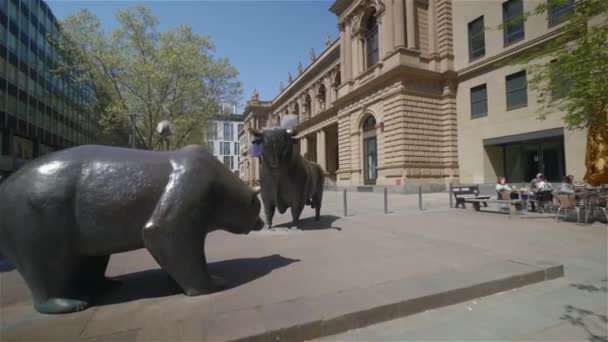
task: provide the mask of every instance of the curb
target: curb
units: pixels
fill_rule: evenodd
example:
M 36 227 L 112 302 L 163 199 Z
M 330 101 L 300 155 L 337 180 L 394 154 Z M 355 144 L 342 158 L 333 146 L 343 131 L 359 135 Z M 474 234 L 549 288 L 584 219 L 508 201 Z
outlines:
M 321 338 L 372 325 L 412 315 L 426 311 L 460 303 L 533 284 L 564 277 L 564 265 L 545 267 L 537 270 L 477 284 L 470 286 L 444 291 L 421 297 L 408 299 L 401 301 L 341 315 L 322 320 L 318 320 L 292 326 L 232 340 L 236 342 L 287 341 L 302 341 Z

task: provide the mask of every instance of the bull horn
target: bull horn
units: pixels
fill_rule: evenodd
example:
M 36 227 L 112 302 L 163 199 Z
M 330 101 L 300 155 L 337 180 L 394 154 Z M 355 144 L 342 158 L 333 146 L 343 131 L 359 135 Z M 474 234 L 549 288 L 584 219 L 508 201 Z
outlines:
M 257 130 L 251 127 L 249 127 L 248 132 L 249 130 L 250 134 L 255 135 L 257 136 L 262 134 L 263 133 L 259 130 Z
M 261 192 L 261 188 L 260 186 L 256 186 L 252 188 L 255 194 L 259 194 Z

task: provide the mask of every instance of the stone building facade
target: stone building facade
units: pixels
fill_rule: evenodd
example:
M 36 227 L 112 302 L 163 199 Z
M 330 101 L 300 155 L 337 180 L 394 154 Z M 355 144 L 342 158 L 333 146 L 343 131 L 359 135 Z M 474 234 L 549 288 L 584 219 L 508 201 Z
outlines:
M 275 99 L 267 102 L 259 101 L 256 93 L 245 109 L 245 126 L 258 129 L 277 125 L 282 116 L 289 113 L 298 114 L 299 123 L 296 129 L 301 154 L 323 166 L 328 171 L 328 181 L 340 186 L 389 185 L 397 186 L 420 185 L 441 187 L 450 182 L 494 183 L 497 175 L 505 175 L 512 181 L 527 180 L 528 173 L 545 172 L 554 180 L 565 172 L 581 174 L 584 163 L 584 133 L 565 131 L 559 113 L 541 121 L 537 120 L 535 94 L 527 94 L 526 81 L 518 73 L 522 67 L 506 66 L 504 61 L 514 54 L 550 38 L 560 21 L 545 18 L 531 18 L 523 24 L 525 34 L 520 40 L 514 27 L 508 32 L 498 29 L 498 25 L 521 8 L 528 12 L 543 0 L 469 1 L 435 0 L 336 0 L 330 8 L 337 18 L 340 37 L 334 42 L 328 41 L 325 50 L 317 57 L 311 52 L 311 64 L 305 69 L 301 67 L 295 79 L 290 75 L 286 86 L 282 85 Z M 248 158 L 249 168 L 243 180 L 254 182 L 259 180 L 258 161 Z M 481 94 L 485 98 L 486 114 L 479 117 L 471 114 L 472 102 L 478 107 Z M 529 97 L 528 102 L 506 108 L 506 103 L 524 95 Z M 482 41 L 485 48 L 484 53 L 471 57 L 471 51 Z M 472 36 L 479 27 L 485 34 Z M 512 42 L 503 41 L 508 33 L 510 39 L 519 39 Z M 249 142 L 247 132 L 242 139 Z
M 300 68 L 297 76 L 288 83 L 272 101 L 260 102 L 256 93 L 245 109 L 245 125 L 256 129 L 275 126 L 283 115 L 291 113 L 298 115 L 299 123 L 296 129 L 300 153 L 309 159 L 317 162 L 328 172 L 328 181 L 344 186 L 371 185 L 404 185 L 408 183 L 431 183 L 444 184 L 458 178 L 456 122 L 456 76 L 453 65 L 452 26 L 452 5 L 450 0 L 399 0 L 391 1 L 369 0 L 337 0 L 329 9 L 336 14 L 340 37 L 334 42 L 328 41 L 325 49 L 318 57 L 311 53 L 311 63 L 306 69 Z M 258 180 L 257 160 L 248 159 L 249 167 L 242 177 L 253 184 Z M 245 132 L 243 140 L 251 138 Z
M 500 2 L 490 1 L 458 1 L 453 12 L 458 20 L 454 22 L 455 66 L 458 73 L 458 92 L 457 101 L 460 174 L 462 183 L 494 183 L 498 176 L 506 176 L 508 182 L 527 183 L 539 172 L 544 173 L 550 182 L 560 182 L 563 175 L 572 174 L 576 180 L 581 180 L 585 173 L 585 151 L 586 133 L 582 131 L 570 131 L 564 127 L 561 112 L 550 113 L 543 121 L 538 119 L 537 93 L 527 88 L 527 73 L 523 65 L 509 65 L 508 61 L 518 54 L 535 47 L 556 35 L 557 30 L 564 21 L 563 16 L 574 9 L 574 1 L 567 2 L 542 15 L 529 16 L 525 22 L 498 29 L 505 19 L 531 12 L 546 0 L 509 0 Z

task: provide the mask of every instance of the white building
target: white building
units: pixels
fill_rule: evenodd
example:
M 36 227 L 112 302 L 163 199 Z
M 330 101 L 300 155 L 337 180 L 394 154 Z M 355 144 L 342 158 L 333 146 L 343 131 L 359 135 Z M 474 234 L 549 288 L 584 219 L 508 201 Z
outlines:
M 238 133 L 243 129 L 243 116 L 235 113 L 236 109 L 235 105 L 222 105 L 222 113 L 218 115 L 213 116 L 211 121 L 207 128 L 207 133 L 206 135 L 207 143 L 213 154 L 219 160 L 232 171 L 238 175 L 239 174 L 240 152 Z

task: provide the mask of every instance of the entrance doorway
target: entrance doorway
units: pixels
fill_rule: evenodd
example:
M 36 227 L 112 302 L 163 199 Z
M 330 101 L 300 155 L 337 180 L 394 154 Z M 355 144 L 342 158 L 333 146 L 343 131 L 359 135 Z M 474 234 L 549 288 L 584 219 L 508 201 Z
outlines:
M 364 139 L 364 163 L 365 185 L 372 185 L 376 183 L 377 173 L 377 142 L 376 137 Z
M 376 120 L 372 115 L 368 115 L 363 122 L 362 131 L 363 129 L 363 164 L 364 184 L 369 185 L 375 185 L 377 177 L 377 149 L 376 126 Z

